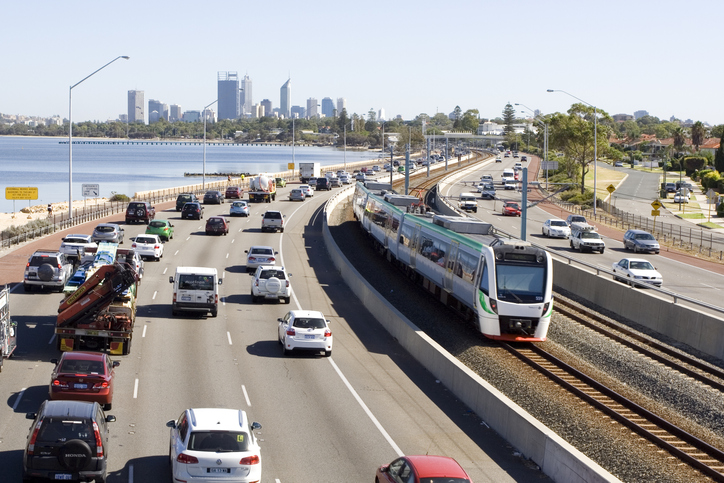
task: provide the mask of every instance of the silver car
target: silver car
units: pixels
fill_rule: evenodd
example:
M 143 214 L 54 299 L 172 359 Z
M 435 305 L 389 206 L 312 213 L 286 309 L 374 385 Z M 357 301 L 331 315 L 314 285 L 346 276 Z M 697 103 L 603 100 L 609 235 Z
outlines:
M 290 201 L 305 201 L 306 196 L 304 192 L 300 189 L 299 188 L 295 188 L 290 191 L 289 198 Z
M 268 246 L 253 246 L 244 252 L 247 253 L 246 271 L 248 272 L 256 270 L 256 268 L 262 265 L 270 265 L 276 262 L 275 256 L 279 252 L 275 252 L 273 248 Z
M 124 230 L 119 225 L 111 223 L 101 223 L 95 228 L 92 235 L 92 242 L 97 243 L 103 241 L 121 244 L 123 243 L 124 235 Z
M 230 216 L 238 216 L 249 217 L 249 207 L 246 201 L 233 201 L 230 210 Z

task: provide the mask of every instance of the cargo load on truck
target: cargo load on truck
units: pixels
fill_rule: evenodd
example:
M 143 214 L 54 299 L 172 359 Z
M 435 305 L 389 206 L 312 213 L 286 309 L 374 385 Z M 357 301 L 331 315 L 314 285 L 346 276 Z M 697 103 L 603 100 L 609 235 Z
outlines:
M 17 345 L 17 336 L 16 323 L 12 321 L 10 317 L 9 300 L 9 290 L 6 285 L 0 292 L 0 373 L 2 370 L 4 359 L 11 357 Z
M 249 192 L 249 200 L 253 202 L 265 202 L 270 203 L 271 201 L 275 201 L 276 195 L 276 181 L 274 177 L 266 174 L 258 174 L 250 179 Z
M 302 183 L 308 183 L 311 178 L 317 178 L 321 177 L 321 164 L 318 162 L 299 162 L 299 178 Z

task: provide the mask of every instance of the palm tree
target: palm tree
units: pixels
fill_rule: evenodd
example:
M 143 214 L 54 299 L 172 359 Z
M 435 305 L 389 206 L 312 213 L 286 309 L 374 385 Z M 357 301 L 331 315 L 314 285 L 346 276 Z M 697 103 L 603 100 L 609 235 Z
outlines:
M 706 129 L 701 121 L 697 121 L 691 128 L 691 133 L 692 143 L 695 147 L 696 151 L 699 151 L 699 147 L 703 144 L 704 138 L 706 134 Z
M 682 170 L 683 166 L 680 158 L 683 153 L 685 149 L 686 139 L 686 135 L 684 131 L 681 127 L 676 127 L 673 132 L 673 146 L 674 154 L 679 160 L 679 169 Z

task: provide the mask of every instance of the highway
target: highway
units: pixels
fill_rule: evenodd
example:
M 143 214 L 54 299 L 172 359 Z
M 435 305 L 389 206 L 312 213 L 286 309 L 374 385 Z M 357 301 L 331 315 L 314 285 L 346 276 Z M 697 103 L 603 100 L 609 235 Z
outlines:
M 230 235 L 214 237 L 204 235 L 204 221 L 181 220 L 170 203 L 157 206 L 157 219 L 171 219 L 176 229 L 174 239 L 166 244 L 164 257 L 158 262 L 147 261 L 139 290 L 138 309 L 131 354 L 119 359 L 112 413 L 119 419 L 110 425 L 109 482 L 151 482 L 169 480 L 168 452 L 169 430 L 164 425 L 188 407 L 223 407 L 243 409 L 264 427 L 258 433 L 262 450 L 263 482 L 372 481 L 376 467 L 402 454 L 440 454 L 455 457 L 476 482 L 546 480 L 545 476 L 520 459 L 509 446 L 455 398 L 392 340 L 342 282 L 328 261 L 321 235 L 321 205 L 333 192 L 318 193 L 303 203 L 285 201 L 290 186 L 282 190 L 275 204 L 252 204 L 250 218 L 232 218 Z M 52 365 L 50 359 L 58 356 L 53 333 L 59 293 L 24 293 L 20 285 L 11 294 L 11 315 L 18 324 L 19 348 L 3 368 L 0 383 L 7 404 L 0 406 L 0 461 L 4 481 L 20 481 L 23 451 L 30 423 L 24 413 L 36 410 L 46 396 Z M 171 317 L 172 286 L 167 280 L 177 266 L 215 266 L 225 279 L 220 289 L 221 304 L 217 318 Z M 303 353 L 284 357 L 277 341 L 277 320 L 290 309 L 321 310 L 330 321 L 335 340 L 332 357 Z M 290 305 L 272 303 L 252 304 L 244 250 L 253 245 L 273 245 L 291 276 L 293 295 Z M 261 215 L 266 209 L 280 209 L 286 217 L 284 234 L 260 233 Z M 205 208 L 205 217 L 228 213 L 229 203 Z M 144 231 L 145 225 L 126 226 L 126 248 L 130 238 Z M 69 230 L 90 233 L 95 223 Z M 48 239 L 35 242 L 38 248 L 50 248 Z

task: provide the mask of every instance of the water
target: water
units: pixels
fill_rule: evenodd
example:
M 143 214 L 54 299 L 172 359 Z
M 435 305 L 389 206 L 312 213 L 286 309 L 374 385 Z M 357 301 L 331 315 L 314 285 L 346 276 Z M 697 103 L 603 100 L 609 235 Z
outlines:
M 201 173 L 203 169 L 203 145 L 173 145 L 73 144 L 73 200 L 82 200 L 82 183 L 100 184 L 100 197 L 110 197 L 112 192 L 133 196 L 136 192 L 201 183 L 201 177 L 185 177 L 184 173 Z M 67 201 L 68 189 L 69 151 L 66 138 L 8 137 L 0 136 L 0 186 L 3 195 L 0 201 L 0 212 L 13 212 L 13 201 L 4 199 L 5 187 L 38 187 L 38 200 L 16 200 L 14 209 L 19 210 L 25 206 Z M 292 146 L 220 146 L 207 143 L 206 162 L 206 173 L 278 172 L 285 171 L 292 160 Z M 323 166 L 344 163 L 344 152 L 335 148 L 295 146 L 295 162 L 319 162 Z M 347 150 L 346 160 L 350 162 L 376 158 L 376 153 Z M 207 180 L 218 179 L 207 176 Z

